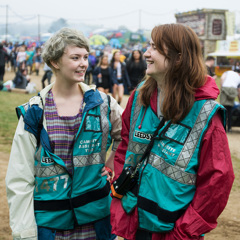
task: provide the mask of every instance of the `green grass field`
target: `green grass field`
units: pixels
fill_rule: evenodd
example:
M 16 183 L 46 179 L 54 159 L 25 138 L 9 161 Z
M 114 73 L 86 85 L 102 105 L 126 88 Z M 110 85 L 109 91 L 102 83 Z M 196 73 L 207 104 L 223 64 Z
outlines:
M 4 92 L 0 92 L 0 145 L 0 152 L 2 152 L 9 153 L 10 151 L 12 141 L 16 128 L 18 121 L 15 108 L 20 105 L 28 101 L 31 97 L 35 95 L 35 94 L 31 95 L 27 94 L 14 93 Z

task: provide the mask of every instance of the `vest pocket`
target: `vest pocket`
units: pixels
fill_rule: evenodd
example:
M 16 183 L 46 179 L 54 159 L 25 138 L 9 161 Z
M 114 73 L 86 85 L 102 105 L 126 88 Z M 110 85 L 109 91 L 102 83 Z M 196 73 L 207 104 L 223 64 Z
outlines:
M 179 124 L 171 124 L 170 126 L 164 134 L 163 137 L 173 141 L 179 144 L 184 145 L 190 133 L 191 128 L 190 127 L 183 124 L 177 123 Z

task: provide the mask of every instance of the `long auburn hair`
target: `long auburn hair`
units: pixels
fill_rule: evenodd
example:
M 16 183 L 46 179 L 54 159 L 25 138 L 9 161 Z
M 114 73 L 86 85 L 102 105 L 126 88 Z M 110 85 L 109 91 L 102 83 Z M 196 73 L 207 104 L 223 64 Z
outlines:
M 164 55 L 167 62 L 166 70 L 163 85 L 161 91 L 161 102 L 162 100 L 161 111 L 166 120 L 170 120 L 175 123 L 183 119 L 189 112 L 194 104 L 195 98 L 194 96 L 195 90 L 204 84 L 206 79 L 206 69 L 203 58 L 200 43 L 198 38 L 194 31 L 189 27 L 178 24 L 167 24 L 154 27 L 151 34 L 151 37 L 158 51 L 163 55 Z M 157 86 L 157 82 L 152 77 L 148 76 L 145 82 L 139 91 L 139 100 L 142 105 L 146 106 L 150 106 L 150 99 Z

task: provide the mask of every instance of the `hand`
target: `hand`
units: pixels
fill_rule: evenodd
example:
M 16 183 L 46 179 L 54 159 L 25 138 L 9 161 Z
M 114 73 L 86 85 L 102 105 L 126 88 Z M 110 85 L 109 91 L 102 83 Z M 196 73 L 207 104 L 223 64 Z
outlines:
M 101 176 L 103 176 L 107 175 L 107 181 L 111 182 L 109 181 L 111 181 L 111 177 L 108 171 L 107 171 L 105 167 L 103 167 L 102 170 Z

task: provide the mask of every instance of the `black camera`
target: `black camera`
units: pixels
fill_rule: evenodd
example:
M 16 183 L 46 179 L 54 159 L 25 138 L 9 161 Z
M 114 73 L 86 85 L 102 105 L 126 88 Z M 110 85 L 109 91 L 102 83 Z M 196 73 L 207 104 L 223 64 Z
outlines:
M 131 166 L 128 166 L 124 168 L 121 174 L 116 181 L 115 180 L 111 186 L 111 188 L 113 196 L 120 199 L 129 191 L 136 185 L 138 180 L 139 174 L 138 170 L 136 171 L 135 172 L 135 168 Z

